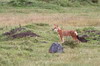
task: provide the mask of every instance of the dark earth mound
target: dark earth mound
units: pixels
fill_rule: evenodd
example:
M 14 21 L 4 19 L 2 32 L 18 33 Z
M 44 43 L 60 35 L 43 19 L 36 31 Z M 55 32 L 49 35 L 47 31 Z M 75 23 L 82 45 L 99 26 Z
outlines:
M 9 36 L 21 31 L 26 30 L 25 28 L 14 28 L 16 29 L 12 29 L 8 32 L 3 33 L 3 35 L 9 35 Z
M 7 36 L 9 38 L 10 37 L 14 39 L 18 38 L 31 37 L 40 37 L 40 36 L 36 34 L 31 31 L 26 29 L 27 28 L 23 28 L 19 27 L 19 28 L 12 29 L 8 32 L 3 33 L 2 35 Z
M 92 28 L 85 28 L 83 29 L 78 29 L 79 36 L 78 39 L 82 42 L 87 42 L 93 40 L 100 41 L 100 30 L 99 30 Z
M 17 38 L 21 38 L 29 36 L 30 37 L 40 37 L 40 36 L 30 31 L 26 31 L 28 32 L 24 32 L 12 35 L 11 37 L 15 38 L 13 39 Z
M 85 37 L 85 36 L 88 37 L 86 35 L 84 36 L 85 35 L 81 36 L 78 36 L 79 41 L 84 42 L 88 42 L 87 38 L 86 40 Z

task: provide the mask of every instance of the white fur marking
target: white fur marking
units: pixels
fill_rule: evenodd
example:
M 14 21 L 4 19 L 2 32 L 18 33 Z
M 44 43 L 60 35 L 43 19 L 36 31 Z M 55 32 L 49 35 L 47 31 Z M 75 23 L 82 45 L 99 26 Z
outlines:
M 75 30 L 75 34 L 78 35 L 78 34 Z
M 55 32 L 59 31 L 57 30 L 59 29 L 54 29 Z

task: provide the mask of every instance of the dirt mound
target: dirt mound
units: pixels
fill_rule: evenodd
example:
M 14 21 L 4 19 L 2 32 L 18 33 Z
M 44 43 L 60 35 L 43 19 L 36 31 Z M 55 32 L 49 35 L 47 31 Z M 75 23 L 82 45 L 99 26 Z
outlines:
M 25 28 L 14 28 L 16 29 L 12 29 L 8 32 L 3 33 L 3 35 L 9 35 L 9 36 L 21 31 L 26 30 Z
M 12 35 L 11 37 L 16 38 L 21 38 L 29 36 L 32 37 L 40 37 L 40 36 L 32 32 L 28 31 L 26 32 L 24 32 Z
M 16 28 L 14 29 L 13 29 L 8 32 L 3 33 L 3 35 L 8 37 L 9 38 L 10 37 L 14 39 L 18 38 L 31 37 L 40 37 L 40 36 L 34 33 L 29 30 L 28 30 L 25 28 Z
M 88 34 L 86 38 L 89 38 L 91 40 L 98 40 L 99 42 L 100 38 L 100 31 L 98 30 L 91 30 L 87 31 L 84 31 Z
M 81 35 L 83 36 L 78 36 L 78 39 L 82 42 L 88 42 L 87 38 L 86 40 L 87 35 Z
M 78 29 L 79 36 L 79 40 L 83 42 L 85 42 L 93 40 L 100 41 L 100 30 L 98 30 L 94 28 L 84 28 L 82 29 Z

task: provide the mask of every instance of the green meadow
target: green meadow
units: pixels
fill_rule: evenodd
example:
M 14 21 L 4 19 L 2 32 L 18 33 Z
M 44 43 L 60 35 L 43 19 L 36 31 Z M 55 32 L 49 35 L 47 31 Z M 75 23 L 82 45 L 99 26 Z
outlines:
M 0 66 L 99 66 L 100 64 L 100 43 L 99 39 L 97 40 L 91 40 L 85 43 L 80 42 L 80 43 L 74 42 L 72 38 L 70 37 L 64 39 L 70 41 L 65 43 L 69 43 L 67 44 L 63 44 L 64 49 L 64 53 L 49 53 L 48 51 L 53 42 L 60 42 L 60 40 L 58 35 L 56 32 L 52 31 L 53 25 L 54 24 L 58 24 L 62 29 L 71 30 L 81 30 L 85 28 L 92 27 L 96 29 L 96 30 L 100 30 L 100 8 L 99 1 L 96 5 L 96 3 L 88 2 L 88 0 L 84 1 L 84 2 L 81 0 L 80 1 L 76 0 L 75 2 L 70 2 L 67 0 L 57 0 L 59 1 L 53 0 L 46 0 L 42 1 L 38 0 L 28 0 L 28 2 L 33 2 L 30 4 L 22 4 L 16 2 L 8 4 L 12 0 L 0 0 Z M 3 33 L 8 32 L 13 29 L 18 28 L 18 27 L 22 27 L 35 33 L 38 35 L 40 35 L 40 37 L 28 37 L 12 39 L 12 38 L 8 36 L 4 36 Z M 74 48 L 71 48 L 71 44 L 72 45 L 75 44 Z M 23 1 L 25 0 L 21 0 Z

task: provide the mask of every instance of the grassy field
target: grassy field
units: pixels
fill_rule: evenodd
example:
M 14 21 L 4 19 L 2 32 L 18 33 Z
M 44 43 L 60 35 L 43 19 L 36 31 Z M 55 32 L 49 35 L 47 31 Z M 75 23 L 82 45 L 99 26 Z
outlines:
M 12 8 L 14 7 L 5 7 L 1 8 L 0 19 L 0 23 L 1 27 L 3 25 L 9 25 L 7 26 L 13 25 L 17 25 L 21 24 L 24 25 L 30 23 L 38 23 L 36 22 L 41 23 L 42 21 L 42 23 L 57 24 L 59 24 L 57 23 L 64 25 L 62 24 L 69 26 L 67 25 L 71 26 L 69 25 L 74 26 L 99 26 L 100 24 L 100 18 L 99 20 L 100 16 L 99 13 L 100 9 L 99 7 L 95 7 L 93 6 L 91 7 L 80 7 L 82 8 L 78 7 L 72 7 L 64 8 L 64 9 L 60 11 L 61 10 L 56 11 L 58 10 L 46 9 L 41 9 L 32 7 L 28 8 L 29 7 L 24 8 L 20 7 Z
M 53 54 L 49 53 L 48 52 L 49 49 L 51 44 L 54 42 L 59 42 L 59 37 L 58 39 L 57 33 L 56 33 L 50 30 L 52 29 L 51 25 L 45 24 L 44 26 L 40 26 L 36 24 L 29 24 L 31 25 L 27 25 L 23 26 L 23 27 L 28 29 L 35 33 L 36 33 L 42 37 L 35 37 L 37 38 L 30 37 L 18 39 L 13 39 L 13 40 L 9 38 L 2 36 L 2 32 L 3 33 L 10 30 L 11 29 L 16 27 L 12 27 L 10 26 L 9 28 L 3 27 L 2 31 L 1 29 L 0 32 L 1 37 L 0 40 L 0 65 L 3 66 L 62 66 L 60 65 L 67 66 L 65 65 L 72 66 L 99 66 L 100 62 L 99 64 L 100 58 L 100 42 L 98 41 L 91 41 L 87 43 L 82 43 L 76 44 L 78 45 L 74 48 L 71 48 L 70 45 L 63 45 L 64 49 L 64 53 L 57 53 Z M 66 29 L 70 28 L 68 27 L 64 28 Z M 70 29 L 72 29 L 71 27 Z
M 70 29 L 73 30 L 79 29 L 87 27 L 93 27 L 99 30 L 100 30 L 100 7 L 95 6 L 91 6 L 73 7 L 58 7 L 55 5 L 53 5 L 53 6 L 49 4 L 50 5 L 45 4 L 48 6 L 34 7 L 21 7 L 5 6 L 1 6 L 0 4 L 0 66 L 99 66 L 100 64 L 100 41 L 90 41 L 86 43 L 77 43 L 77 45 L 75 48 L 71 48 L 70 45 L 63 45 L 64 49 L 64 53 L 53 53 L 55 54 L 48 53 L 48 51 L 50 47 L 53 42 L 58 42 L 60 41 L 58 36 L 57 33 L 53 32 L 51 29 L 53 28 L 53 24 L 57 24 L 63 28 L 63 29 L 70 30 Z M 14 28 L 19 27 L 19 25 L 20 25 L 25 28 L 32 31 L 32 32 L 36 33 L 42 37 L 29 37 L 17 39 L 13 39 L 13 40 L 2 35 L 3 33 L 8 31 Z M 1 1 L 10 1 L 8 0 L 0 0 Z M 70 37 L 69 41 L 71 39 Z M 53 8 L 50 8 L 51 7 Z

